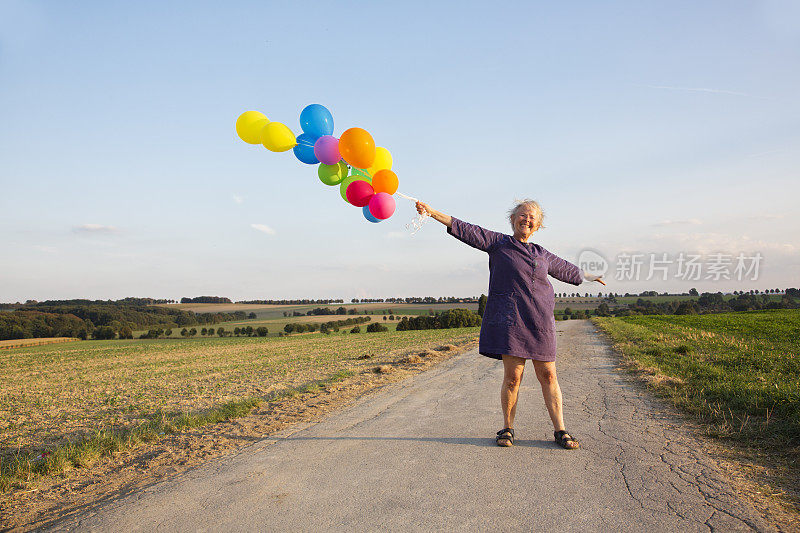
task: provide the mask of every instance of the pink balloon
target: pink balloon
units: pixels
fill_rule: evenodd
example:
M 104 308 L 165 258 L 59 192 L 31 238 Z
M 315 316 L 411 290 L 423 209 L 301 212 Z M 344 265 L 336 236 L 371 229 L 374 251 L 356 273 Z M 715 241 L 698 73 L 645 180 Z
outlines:
M 363 207 L 369 204 L 371 199 L 374 195 L 374 189 L 369 182 L 362 180 L 355 180 L 346 188 L 346 195 L 348 202 L 357 207 Z
M 314 155 L 320 162 L 328 165 L 332 165 L 337 163 L 342 159 L 339 150 L 339 140 L 331 135 L 323 135 L 314 143 Z
M 395 210 L 396 204 L 392 195 L 384 192 L 380 192 L 373 195 L 369 200 L 369 211 L 375 218 L 383 220 L 391 217 Z

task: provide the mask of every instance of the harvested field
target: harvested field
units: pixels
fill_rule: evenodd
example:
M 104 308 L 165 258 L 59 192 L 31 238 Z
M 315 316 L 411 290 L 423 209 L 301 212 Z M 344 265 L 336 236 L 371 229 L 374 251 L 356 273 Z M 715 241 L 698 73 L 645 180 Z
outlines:
M 0 349 L 9 349 L 33 346 L 62 343 L 67 342 L 79 341 L 81 339 L 69 337 L 50 337 L 46 338 L 33 338 L 6 340 L 0 341 Z
M 284 425 L 322 415 L 373 388 L 420 371 L 458 351 L 435 351 L 444 342 L 463 348 L 476 344 L 478 328 L 329 336 L 317 334 L 282 338 L 225 338 L 184 340 L 85 341 L 69 345 L 54 345 L 8 350 L 0 361 L 0 459 L 2 466 L 0 502 L 0 523 L 26 523 L 35 515 L 45 516 L 58 505 L 86 503 L 123 485 L 146 484 L 148 479 L 185 468 L 264 436 Z M 421 351 L 431 354 L 420 363 L 403 359 Z M 87 486 L 91 478 L 91 490 L 74 488 Z

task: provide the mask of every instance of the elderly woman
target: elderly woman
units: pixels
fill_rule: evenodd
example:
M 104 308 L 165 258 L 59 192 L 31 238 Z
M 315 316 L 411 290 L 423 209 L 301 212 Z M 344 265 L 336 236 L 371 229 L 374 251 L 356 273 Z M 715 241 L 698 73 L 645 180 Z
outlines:
M 482 355 L 503 361 L 504 377 L 501 389 L 501 403 L 504 419 L 504 428 L 497 432 L 496 442 L 500 446 L 512 446 L 514 439 L 514 424 L 519 386 L 522 379 L 526 360 L 532 361 L 554 429 L 555 441 L 565 449 L 577 449 L 579 442 L 565 430 L 562 409 L 562 396 L 555 371 L 556 347 L 554 311 L 554 292 L 548 274 L 563 282 L 579 285 L 585 280 L 605 284 L 600 277 L 583 273 L 579 267 L 556 256 L 538 244 L 528 242 L 535 231 L 542 227 L 543 213 L 538 203 L 531 200 L 524 200 L 516 205 L 509 213 L 513 236 L 488 230 L 442 213 L 421 202 L 416 203 L 419 214 L 427 212 L 431 217 L 447 226 L 449 233 L 466 244 L 489 254 L 489 293 L 480 333 L 479 351 Z

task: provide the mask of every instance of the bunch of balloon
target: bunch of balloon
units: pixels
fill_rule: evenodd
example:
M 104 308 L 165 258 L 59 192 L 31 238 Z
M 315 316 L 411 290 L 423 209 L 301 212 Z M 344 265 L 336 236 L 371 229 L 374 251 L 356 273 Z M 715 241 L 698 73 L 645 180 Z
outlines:
M 395 210 L 396 204 L 393 196 L 398 187 L 398 177 L 391 169 L 393 163 L 391 154 L 386 148 L 376 147 L 373 137 L 363 128 L 351 128 L 343 132 L 339 139 L 333 136 L 334 126 L 333 117 L 327 108 L 318 104 L 311 104 L 303 109 L 300 115 L 301 134 L 296 136 L 286 125 L 270 120 L 258 111 L 246 111 L 239 116 L 236 122 L 236 132 L 243 141 L 252 144 L 260 144 L 274 152 L 293 151 L 298 160 L 309 165 L 318 164 L 318 176 L 321 182 L 329 186 L 339 186 L 341 196 L 349 204 L 362 208 L 363 215 L 368 221 L 376 223 L 391 217 Z

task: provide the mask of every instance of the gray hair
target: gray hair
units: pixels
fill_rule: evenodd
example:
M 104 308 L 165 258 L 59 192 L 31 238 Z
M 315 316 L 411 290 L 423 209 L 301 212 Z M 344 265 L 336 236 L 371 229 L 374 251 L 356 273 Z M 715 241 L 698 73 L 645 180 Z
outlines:
M 544 217 L 544 213 L 538 202 L 527 198 L 522 200 L 515 200 L 515 205 L 508 213 L 509 221 L 513 230 L 513 218 L 519 210 L 525 207 L 531 208 L 536 216 L 537 228 L 538 229 L 544 228 L 543 221 Z

